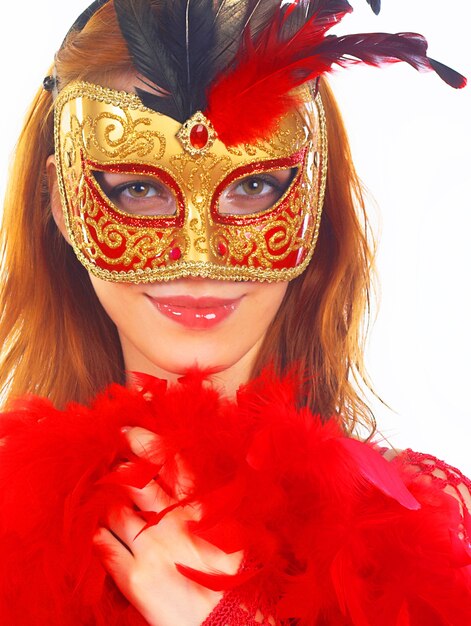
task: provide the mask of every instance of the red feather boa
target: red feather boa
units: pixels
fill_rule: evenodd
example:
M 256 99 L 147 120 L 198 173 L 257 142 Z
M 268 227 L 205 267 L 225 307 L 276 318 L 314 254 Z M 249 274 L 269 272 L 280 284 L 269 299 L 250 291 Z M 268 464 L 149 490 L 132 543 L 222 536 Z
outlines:
M 170 389 L 154 378 L 140 377 L 140 391 L 114 386 L 96 399 L 91 408 L 72 404 L 65 412 L 54 409 L 48 401 L 35 398 L 24 400 L 0 419 L 0 494 L 2 511 L 0 525 L 0 622 L 14 626 L 141 625 L 147 623 L 124 599 L 104 571 L 92 547 L 92 536 L 110 508 L 128 502 L 127 485 L 142 486 L 157 474 L 171 487 L 176 475 L 175 455 L 184 458 L 195 477 L 194 491 L 187 495 L 203 503 L 204 517 L 190 529 L 228 552 L 244 549 L 257 566 L 232 578 L 180 567 L 182 574 L 216 590 L 250 585 L 276 608 L 277 619 L 300 618 L 299 624 L 320 626 L 464 626 L 471 623 L 471 553 L 458 500 L 413 472 L 400 460 L 388 464 L 374 446 L 345 437 L 334 420 L 326 422 L 296 407 L 291 382 L 272 380 L 267 376 L 239 391 L 237 402 L 223 401 L 213 389 L 204 388 L 200 377 L 192 375 Z M 124 426 L 142 426 L 160 434 L 159 465 L 132 456 L 120 428 Z M 115 469 L 126 458 L 133 462 L 128 470 Z M 158 522 L 157 516 L 148 514 L 148 525 Z

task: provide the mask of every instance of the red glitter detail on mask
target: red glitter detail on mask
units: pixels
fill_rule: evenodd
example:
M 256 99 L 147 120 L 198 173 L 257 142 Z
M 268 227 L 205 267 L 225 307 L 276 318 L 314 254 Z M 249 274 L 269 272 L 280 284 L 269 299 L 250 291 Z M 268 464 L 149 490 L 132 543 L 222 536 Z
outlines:
M 217 251 L 219 255 L 219 256 L 224 257 L 227 253 L 227 247 L 225 243 L 221 242 L 219 242 L 217 246 Z
M 169 258 L 173 261 L 177 261 L 181 258 L 182 254 L 181 250 L 179 247 L 175 247 L 171 249 L 169 253 Z
M 271 207 L 260 213 L 243 215 L 223 215 L 219 213 L 218 208 L 219 199 L 224 190 L 235 181 L 250 175 L 281 169 L 292 168 L 296 167 L 298 170 L 291 183 L 289 188 L 293 191 L 297 185 L 299 174 L 303 165 L 306 154 L 306 148 L 288 157 L 257 162 L 254 162 L 238 168 L 229 174 L 217 187 L 214 193 L 211 205 L 211 215 L 214 221 L 221 224 L 243 226 L 248 224 L 267 223 L 273 213 L 285 209 L 285 202 L 280 204 L 275 203 L 274 207 Z
M 209 138 L 209 134 L 208 130 L 206 126 L 202 124 L 195 124 L 191 129 L 189 136 L 189 140 L 192 147 L 198 150 L 203 149 L 207 145 Z
M 185 212 L 185 202 L 183 194 L 178 184 L 170 174 L 158 167 L 144 164 L 125 163 L 107 164 L 102 164 L 89 160 L 83 159 L 83 169 L 86 181 L 95 199 L 112 219 L 118 223 L 137 228 L 152 228 L 158 230 L 171 227 L 183 228 Z M 175 196 L 177 209 L 177 215 L 153 216 L 142 216 L 117 212 L 104 192 L 100 188 L 94 176 L 86 176 L 87 166 L 92 170 L 114 173 L 135 174 L 154 177 L 169 187 Z

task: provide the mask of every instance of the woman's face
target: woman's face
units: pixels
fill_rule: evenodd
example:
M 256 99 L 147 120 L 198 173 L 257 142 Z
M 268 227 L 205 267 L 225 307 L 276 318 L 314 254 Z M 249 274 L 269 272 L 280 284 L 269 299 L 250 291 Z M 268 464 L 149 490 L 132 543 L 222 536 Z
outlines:
M 143 372 L 173 380 L 195 366 L 214 371 L 229 393 L 246 381 L 265 335 L 280 306 L 287 288 L 288 282 L 238 282 L 196 278 L 189 278 L 143 284 L 117 283 L 105 281 L 90 274 L 90 280 L 103 307 L 116 326 L 120 337 L 127 371 Z M 57 224 L 65 238 L 68 239 L 57 183 L 55 160 L 51 155 L 48 164 L 52 210 Z
M 234 282 L 195 278 L 179 279 L 163 283 L 131 284 L 107 282 L 90 275 L 93 286 L 102 305 L 118 329 L 123 349 L 127 371 L 140 371 L 171 379 L 196 365 L 216 371 L 230 388 L 233 382 L 234 388 L 247 379 L 252 365 L 269 326 L 276 314 L 286 291 L 287 283 Z
M 118 329 L 127 370 L 143 372 L 173 380 L 194 366 L 219 372 L 218 377 L 228 391 L 236 390 L 239 384 L 246 381 L 265 335 L 282 302 L 288 283 L 236 282 L 197 278 L 189 278 L 144 284 L 112 283 L 90 275 L 91 282 L 103 307 Z M 289 185 L 293 172 L 286 168 L 267 177 L 253 177 L 234 188 L 229 188 L 223 209 L 233 213 L 246 213 L 248 206 L 261 210 L 274 203 Z M 108 174 L 106 179 L 99 181 L 121 209 L 130 213 L 136 212 L 144 215 L 157 206 L 157 213 L 167 206 L 161 187 L 155 188 L 154 181 L 123 178 L 118 174 Z M 57 183 L 54 157 L 49 157 L 48 168 L 53 212 L 57 223 L 63 234 L 67 237 Z M 108 86 L 132 92 L 136 78 L 132 75 L 124 75 Z

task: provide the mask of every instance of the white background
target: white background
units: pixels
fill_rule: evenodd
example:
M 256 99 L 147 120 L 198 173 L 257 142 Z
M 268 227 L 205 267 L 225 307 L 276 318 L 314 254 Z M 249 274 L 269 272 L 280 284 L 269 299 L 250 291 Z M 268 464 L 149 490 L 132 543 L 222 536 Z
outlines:
M 360 175 L 369 192 L 369 210 L 380 236 L 378 265 L 382 289 L 380 312 L 371 333 L 367 355 L 369 370 L 377 391 L 394 411 L 373 402 L 380 429 L 394 445 L 433 453 L 471 474 L 471 368 L 470 363 L 471 341 L 470 305 L 471 279 L 471 207 L 470 194 L 471 86 L 459 92 L 447 87 L 433 74 L 420 74 L 402 64 L 387 69 L 359 68 L 338 71 L 332 80 L 350 135 L 354 159 Z M 26 110 L 68 28 L 88 4 L 87 0 L 26 0 L 16 3 L 9 2 L 3 9 L 0 36 L 1 79 L 0 128 L 0 193 L 3 198 L 7 176 L 7 165 Z M 344 20 L 337 33 L 377 31 L 414 31 L 423 33 L 430 42 L 429 55 L 471 76 L 470 28 L 471 10 L 468 0 L 383 0 L 383 11 L 376 18 L 363 0 L 351 0 L 356 12 Z

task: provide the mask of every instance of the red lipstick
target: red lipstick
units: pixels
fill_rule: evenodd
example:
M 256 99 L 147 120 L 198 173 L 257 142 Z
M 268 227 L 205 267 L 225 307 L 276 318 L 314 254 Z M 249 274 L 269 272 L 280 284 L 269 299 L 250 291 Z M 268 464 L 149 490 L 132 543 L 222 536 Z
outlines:
M 241 298 L 225 299 L 210 297 L 193 298 L 189 296 L 152 297 L 148 296 L 150 300 L 160 313 L 187 328 L 195 330 L 213 328 L 230 316 L 232 312 L 236 310 Z

